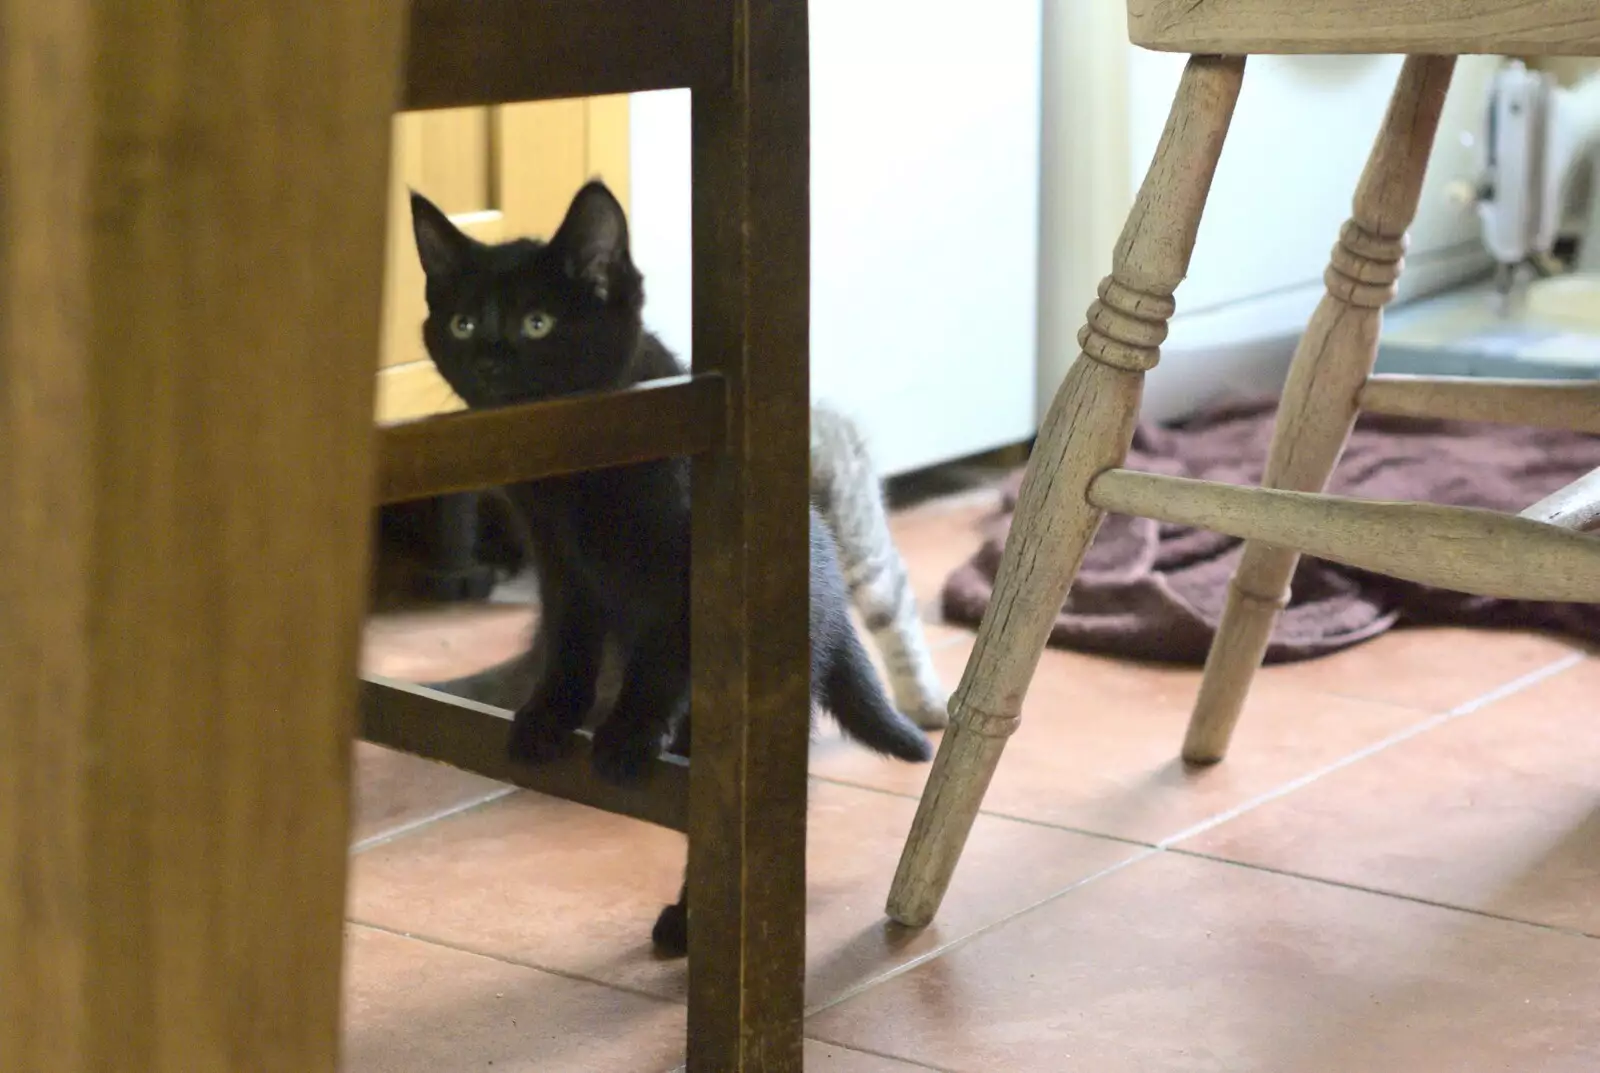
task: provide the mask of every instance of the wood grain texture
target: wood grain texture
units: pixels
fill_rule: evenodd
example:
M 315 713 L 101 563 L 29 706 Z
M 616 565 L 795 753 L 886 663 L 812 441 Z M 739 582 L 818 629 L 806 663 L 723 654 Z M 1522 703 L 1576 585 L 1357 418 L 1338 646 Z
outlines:
M 695 372 L 719 372 L 727 379 L 727 449 L 698 456 L 693 469 L 692 619 L 694 759 L 692 764 L 688 890 L 691 909 L 688 1038 L 689 1073 L 800 1073 L 805 935 L 805 819 L 809 741 L 808 535 L 809 469 L 809 91 L 807 6 L 804 0 L 734 0 L 718 6 L 731 20 L 729 65 L 741 75 L 721 90 L 693 94 L 693 349 Z M 699 4 L 700 17 L 713 24 L 724 18 Z
M 1415 583 L 1460 592 L 1506 599 L 1600 603 L 1600 539 L 1497 511 L 1404 502 L 1370 501 L 1332 495 L 1236 485 L 1116 469 L 1101 474 L 1090 487 L 1090 499 L 1104 510 L 1210 530 L 1253 541 L 1296 548 L 1317 557 Z
M 517 221 L 519 233 L 549 237 L 558 229 L 576 191 L 594 175 L 588 159 L 588 112 L 592 102 L 583 98 L 504 105 L 493 109 L 497 153 L 499 206 L 507 218 Z
M 1194 57 L 1187 64 L 1161 140 L 1115 250 L 1111 275 L 1102 283 L 1079 338 L 1082 350 L 1048 410 L 1025 477 L 991 600 L 961 682 L 952 699 L 950 728 L 945 732 L 892 886 L 887 911 L 894 920 L 916 928 L 930 923 L 943 898 L 1008 736 L 1014 731 L 1029 683 L 1056 614 L 1103 516 L 1085 493 L 1095 474 L 1124 460 L 1136 419 L 1144 371 L 1156 364 L 1174 307 L 1172 295 L 1186 273 L 1201 217 L 1242 81 L 1244 60 Z
M 720 91 L 733 83 L 734 3 L 726 0 L 411 0 L 409 47 L 406 66 L 404 108 L 416 110 L 612 94 L 681 87 Z
M 630 144 L 631 120 L 629 95 L 611 95 L 592 98 L 587 101 L 586 120 L 586 165 L 588 173 L 585 178 L 596 177 L 604 181 L 625 208 L 631 204 L 631 167 Z
M 1358 404 L 1360 410 L 1396 416 L 1471 421 L 1576 431 L 1600 435 L 1600 381 L 1548 381 L 1489 378 L 1377 374 L 1370 377 L 1359 391 Z
M 1321 491 L 1341 455 L 1357 417 L 1357 398 L 1372 372 L 1382 325 L 1382 309 L 1393 297 L 1403 265 L 1407 229 L 1415 215 L 1434 138 L 1454 67 L 1453 57 L 1410 57 L 1405 61 L 1353 199 L 1353 213 L 1341 230 L 1324 277 L 1327 289 L 1297 345 L 1278 411 L 1262 485 L 1269 488 Z M 1294 548 L 1250 543 L 1243 550 L 1208 659 L 1182 753 L 1189 763 L 1214 763 L 1223 757 L 1279 612 L 1288 600 L 1288 585 L 1300 556 Z
M 1129 38 L 1135 45 L 1156 50 L 1195 53 L 1352 53 L 1560 55 L 1600 56 L 1600 10 L 1589 0 L 1274 0 L 1127 0 Z
M 372 371 L 378 344 L 389 123 L 398 85 L 403 10 L 388 0 L 173 5 L 143 0 L 0 1 L 0 453 L 0 562 L 0 1033 L 0 1067 L 8 1073 L 334 1073 L 337 1063 L 352 715 L 370 514 Z
M 1576 531 L 1590 531 L 1600 527 L 1600 469 L 1595 469 L 1554 492 L 1522 511 L 1520 517 Z
M 415 685 L 368 675 L 361 688 L 361 736 L 364 740 L 527 789 L 681 831 L 687 831 L 689 780 L 687 761 L 664 754 L 654 762 L 647 778 L 636 786 L 616 787 L 595 777 L 590 760 L 592 735 L 582 730 L 573 733 L 573 749 L 553 763 L 532 767 L 511 762 L 507 748 L 512 713 Z
M 377 496 L 379 503 L 391 503 L 636 462 L 715 451 L 725 444 L 725 380 L 714 373 L 654 380 L 619 391 L 498 409 L 444 414 L 387 426 L 379 430 Z

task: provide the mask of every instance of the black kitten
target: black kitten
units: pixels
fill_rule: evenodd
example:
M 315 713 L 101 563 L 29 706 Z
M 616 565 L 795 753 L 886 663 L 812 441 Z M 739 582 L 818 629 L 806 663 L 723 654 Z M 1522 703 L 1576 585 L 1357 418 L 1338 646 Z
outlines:
M 688 749 L 689 463 L 673 459 L 518 484 L 505 490 L 526 524 L 541 591 L 541 641 L 549 658 L 531 696 L 515 714 L 510 743 L 512 758 L 536 764 L 560 754 L 593 705 L 603 643 L 612 636 L 624 654 L 623 684 L 614 708 L 595 732 L 593 762 L 599 776 L 621 784 L 640 778 L 673 732 L 677 746 Z M 462 234 L 426 197 L 411 195 L 415 236 L 426 279 L 427 318 L 422 332 L 429 356 L 452 388 L 473 409 L 506 405 L 623 386 L 684 371 L 674 355 L 642 326 L 643 280 L 630 258 L 625 213 L 605 185 L 593 181 L 579 191 L 555 236 L 546 243 L 527 238 L 489 246 Z M 878 751 L 909 761 L 926 761 L 932 752 L 924 734 L 891 705 L 852 626 L 832 536 L 813 508 L 810 519 L 811 700 L 832 713 L 849 736 Z

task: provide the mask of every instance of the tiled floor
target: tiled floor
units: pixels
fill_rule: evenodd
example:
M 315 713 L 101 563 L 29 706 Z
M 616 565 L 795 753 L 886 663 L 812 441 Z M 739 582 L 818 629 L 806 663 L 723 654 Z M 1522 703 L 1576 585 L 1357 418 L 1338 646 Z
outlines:
M 1546 637 L 1436 630 L 1398 633 L 1330 659 L 1263 672 L 1227 763 L 1190 774 L 1174 758 L 1199 675 L 1049 651 L 939 919 L 920 935 L 888 927 L 880 909 L 926 770 L 885 762 L 826 735 L 814 749 L 810 856 L 808 1069 L 833 1073 L 1133 1071 L 1585 1071 L 1600 1062 L 1600 661 Z M 352 1073 L 494 1069 L 495 1073 L 664 1073 L 682 1063 L 684 965 L 652 958 L 647 936 L 657 908 L 676 894 L 684 846 L 677 835 L 363 746 L 359 755 L 360 811 L 350 908 L 346 1067 Z M 527 630 L 527 611 L 507 606 L 383 616 L 369 631 L 368 664 L 383 673 L 426 680 L 503 659 Z M 973 549 L 993 495 L 968 493 L 903 510 L 894 525 L 931 619 L 944 575 Z M 953 686 L 971 643 L 968 631 L 930 626 L 940 665 Z

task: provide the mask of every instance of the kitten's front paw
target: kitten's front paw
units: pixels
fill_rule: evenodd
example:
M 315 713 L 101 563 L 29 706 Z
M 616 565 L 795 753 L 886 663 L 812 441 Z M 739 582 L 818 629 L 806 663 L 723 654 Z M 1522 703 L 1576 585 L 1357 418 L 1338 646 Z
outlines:
M 571 734 L 561 726 L 537 712 L 531 712 L 526 708 L 518 711 L 514 717 L 508 744 L 508 754 L 513 761 L 530 765 L 539 765 L 551 762 L 564 754 L 570 746 Z
M 594 738 L 592 762 L 595 771 L 603 780 L 619 786 L 636 784 L 643 780 L 649 772 L 651 763 L 660 755 L 661 747 L 659 740 L 635 736 L 627 737 L 608 737 L 603 731 Z
M 680 958 L 688 955 L 688 913 L 685 905 L 679 903 L 666 906 L 661 912 L 652 930 L 652 942 L 660 956 L 670 958 Z

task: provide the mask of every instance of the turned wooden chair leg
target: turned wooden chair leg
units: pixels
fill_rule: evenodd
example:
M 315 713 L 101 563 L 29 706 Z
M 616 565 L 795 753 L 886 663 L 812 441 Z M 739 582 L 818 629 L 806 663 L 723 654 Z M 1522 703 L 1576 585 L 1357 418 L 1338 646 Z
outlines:
M 1059 608 L 1103 515 L 1086 500 L 1086 488 L 1098 473 L 1123 461 L 1136 419 L 1144 372 L 1155 365 L 1173 308 L 1172 294 L 1186 272 L 1200 220 L 1245 69 L 1243 58 L 1192 57 L 1187 64 L 1163 136 L 1116 248 L 1111 275 L 1103 281 L 1078 340 L 1083 349 L 1052 402 L 1025 478 L 995 588 L 962 681 L 951 702 L 951 723 L 943 738 L 890 892 L 887 913 L 901 924 L 921 927 L 931 920 L 941 902 L 1006 741 L 1018 724 L 1023 698 Z
M 1353 214 L 1342 228 L 1325 275 L 1327 290 L 1296 350 L 1281 401 L 1263 485 L 1294 491 L 1322 491 L 1339 458 L 1358 413 L 1358 396 L 1374 365 L 1384 306 L 1392 299 L 1402 267 L 1407 231 L 1415 213 L 1437 125 L 1453 71 L 1454 57 L 1414 56 L 1406 60 L 1354 198 Z M 1247 542 L 1233 580 L 1183 746 L 1184 761 L 1205 765 L 1223 759 L 1252 679 L 1261 662 L 1277 615 L 1288 599 L 1288 586 L 1300 555 L 1295 550 Z

